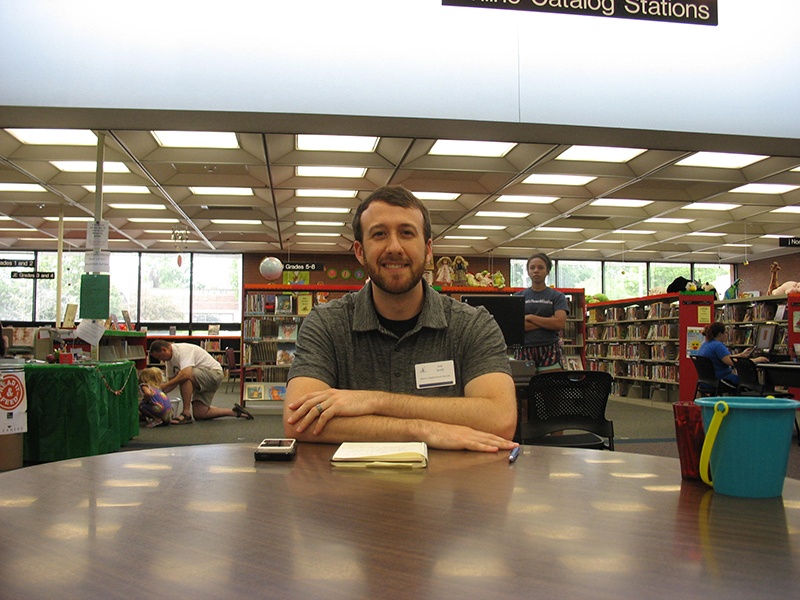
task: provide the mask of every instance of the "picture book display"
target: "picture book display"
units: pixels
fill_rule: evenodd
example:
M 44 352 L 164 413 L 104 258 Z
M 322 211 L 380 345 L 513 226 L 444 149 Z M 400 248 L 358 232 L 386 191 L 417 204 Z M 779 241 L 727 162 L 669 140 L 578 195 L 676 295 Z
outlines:
M 381 443 L 363 442 L 344 442 L 339 447 L 331 459 L 331 464 L 336 467 L 351 468 L 410 468 L 415 469 L 428 467 L 428 449 L 425 442 L 385 442 Z

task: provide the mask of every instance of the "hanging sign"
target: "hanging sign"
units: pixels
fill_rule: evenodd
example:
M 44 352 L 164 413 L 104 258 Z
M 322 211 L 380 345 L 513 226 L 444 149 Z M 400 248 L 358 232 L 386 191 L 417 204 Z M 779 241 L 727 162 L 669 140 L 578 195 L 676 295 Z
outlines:
M 87 223 L 86 247 L 90 249 L 108 250 L 109 226 L 109 221 L 95 221 Z
M 0 259 L 0 267 L 30 268 L 34 268 L 34 260 L 16 259 Z
M 793 237 L 789 238 L 779 238 L 779 246 L 784 247 L 800 247 L 800 237 Z
M 55 272 L 23 272 L 11 271 L 11 279 L 55 279 Z
M 300 262 L 298 263 L 284 263 L 284 271 L 325 271 L 324 263 L 320 262 Z
M 718 22 L 717 0 L 442 0 L 443 6 L 454 6 L 528 11 L 615 18 L 716 26 Z

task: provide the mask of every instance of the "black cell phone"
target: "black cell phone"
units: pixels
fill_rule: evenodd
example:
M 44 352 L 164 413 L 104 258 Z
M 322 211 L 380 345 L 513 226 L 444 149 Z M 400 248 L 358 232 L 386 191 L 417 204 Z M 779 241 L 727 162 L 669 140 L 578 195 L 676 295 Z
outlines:
M 256 461 L 288 461 L 293 460 L 297 452 L 297 444 L 296 439 L 280 438 L 274 439 L 264 439 L 255 450 L 254 455 Z

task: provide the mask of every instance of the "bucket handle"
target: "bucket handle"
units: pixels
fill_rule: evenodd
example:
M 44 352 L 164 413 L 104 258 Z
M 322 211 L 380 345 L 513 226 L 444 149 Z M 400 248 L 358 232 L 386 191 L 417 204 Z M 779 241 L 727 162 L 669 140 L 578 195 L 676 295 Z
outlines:
M 714 406 L 714 415 L 709 426 L 705 439 L 701 453 L 699 469 L 702 481 L 713 487 L 709 466 L 710 458 L 714 443 L 722 420 L 729 413 L 729 407 L 725 401 L 720 400 Z

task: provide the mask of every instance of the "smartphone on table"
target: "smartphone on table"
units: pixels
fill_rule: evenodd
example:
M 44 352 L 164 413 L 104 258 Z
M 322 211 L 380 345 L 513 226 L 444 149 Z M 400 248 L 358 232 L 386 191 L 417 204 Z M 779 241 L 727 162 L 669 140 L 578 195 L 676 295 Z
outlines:
M 297 443 L 295 439 L 285 438 L 271 438 L 263 440 L 255 450 L 254 455 L 256 461 L 289 461 L 295 458 L 297 451 Z

